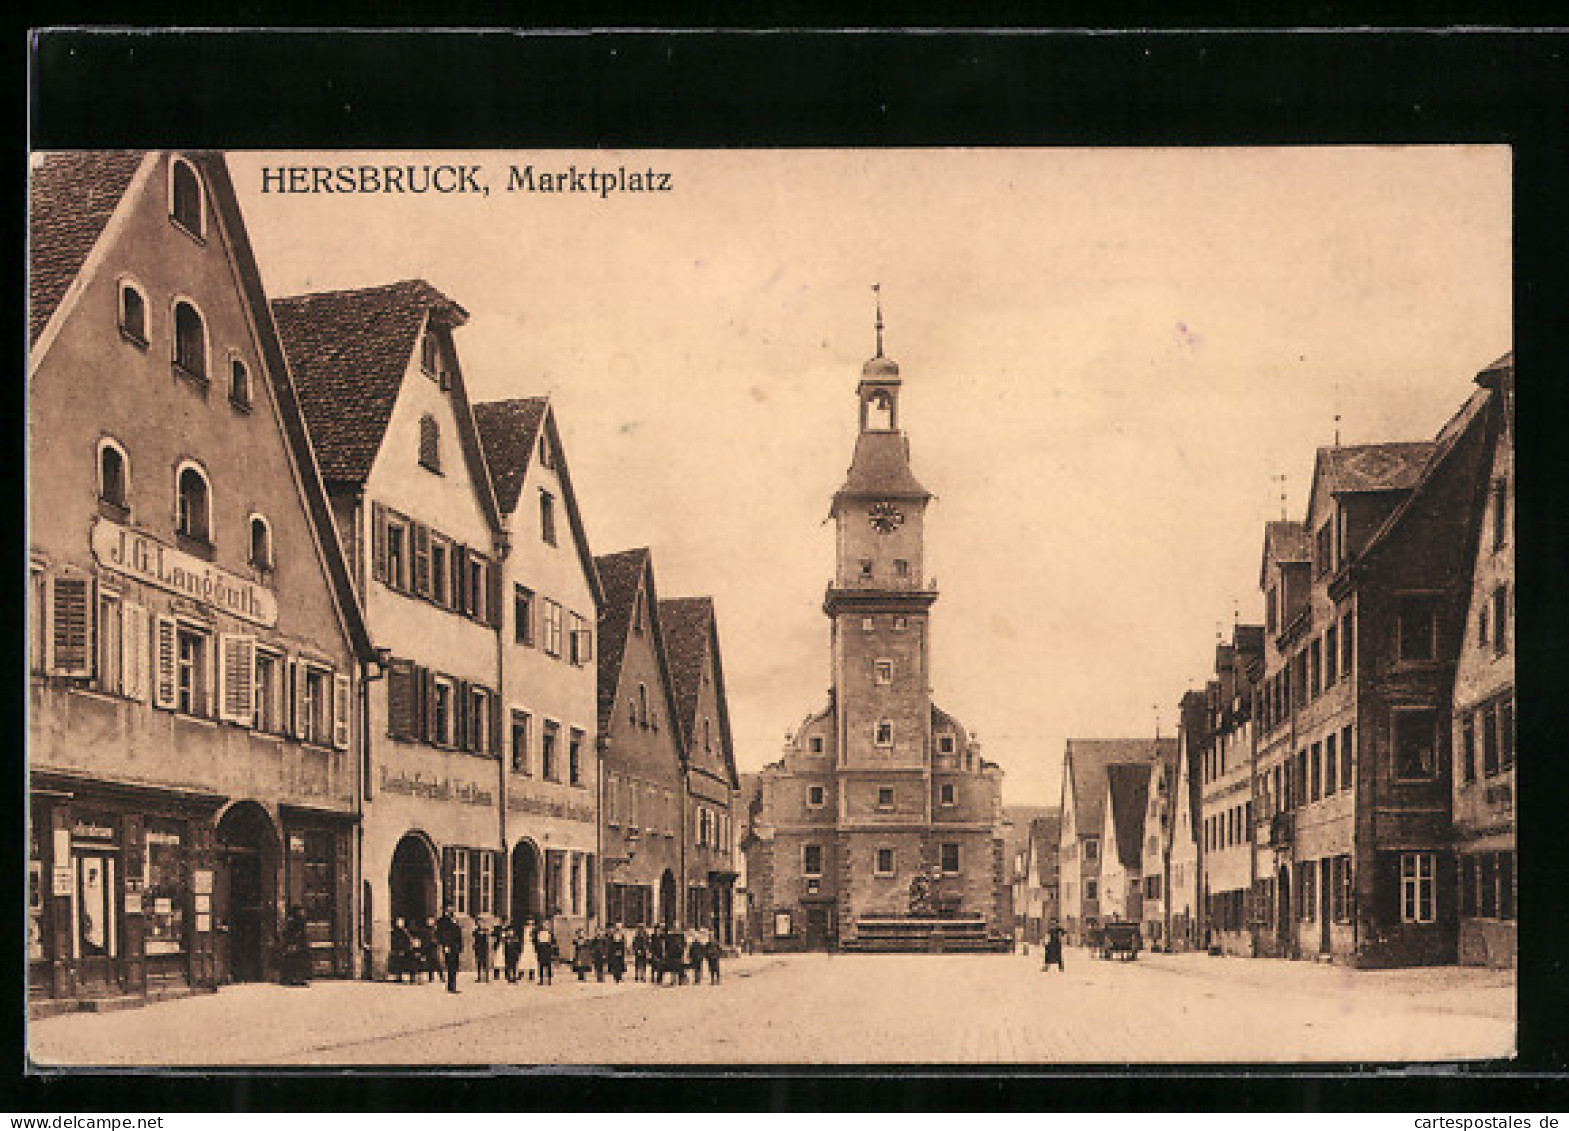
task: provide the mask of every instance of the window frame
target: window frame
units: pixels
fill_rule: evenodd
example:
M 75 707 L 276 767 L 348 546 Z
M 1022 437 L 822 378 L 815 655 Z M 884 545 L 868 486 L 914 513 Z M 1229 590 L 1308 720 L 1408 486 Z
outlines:
M 877 791 L 877 809 L 884 812 L 892 811 L 896 804 L 896 793 L 893 786 L 878 786 Z
M 894 848 L 879 846 L 874 849 L 874 875 L 881 877 L 890 877 L 896 874 L 896 865 Z M 885 867 L 884 860 L 885 856 L 887 861 Z
M 167 184 L 168 218 L 171 223 L 200 244 L 206 244 L 206 185 L 198 170 L 191 162 L 180 156 L 172 156 L 168 164 Z M 190 174 L 190 184 L 195 189 L 194 206 L 194 217 L 182 216 L 180 187 L 181 181 L 179 174 L 182 169 Z M 196 221 L 193 227 L 187 220 L 192 218 Z
M 1403 782 L 1424 782 L 1436 780 L 1439 776 L 1438 760 L 1441 750 L 1440 737 L 1437 732 L 1440 713 L 1436 708 L 1427 706 L 1396 706 L 1389 709 L 1391 774 L 1395 780 Z M 1404 763 L 1402 740 L 1409 720 L 1425 716 L 1429 724 L 1423 731 L 1431 738 L 1429 765 L 1426 772 L 1410 773 Z
M 957 842 L 941 842 L 939 846 L 939 870 L 942 875 L 956 875 L 962 872 L 962 860 L 961 845 Z M 952 850 L 953 866 L 949 867 L 949 859 L 950 850 Z
M 806 807 L 813 809 L 820 809 L 826 806 L 826 787 L 820 783 L 808 783 L 806 791 Z
M 893 726 L 892 719 L 878 719 L 874 725 L 874 745 L 880 748 L 891 749 L 894 745 Z
M 118 279 L 116 302 L 116 322 L 118 331 L 122 338 L 134 346 L 144 351 L 148 348 L 150 340 L 150 308 L 146 292 L 138 282 L 128 276 L 123 276 Z M 140 329 L 130 326 L 128 317 L 129 309 L 126 299 L 128 295 L 134 296 L 140 307 Z
M 528 777 L 532 777 L 532 712 L 515 705 L 509 708 L 509 761 L 511 772 Z M 522 739 L 520 749 L 519 738 L 520 730 Z
M 548 718 L 542 719 L 541 732 L 541 779 L 559 784 L 562 780 L 561 773 L 560 743 L 561 725 L 560 721 Z
M 440 425 L 433 413 L 428 412 L 421 415 L 418 424 L 419 433 L 417 462 L 420 467 L 435 474 L 444 474 L 442 468 Z
M 171 298 L 170 309 L 171 322 L 170 355 L 171 365 L 177 374 L 197 383 L 203 389 L 207 388 L 210 382 L 211 347 L 207 321 L 199 306 L 190 297 L 180 294 Z M 186 333 L 189 327 L 181 328 L 181 309 L 189 310 L 194 319 L 200 339 L 199 357 L 189 357 L 183 348 L 187 342 Z
M 822 879 L 824 872 L 824 856 L 823 845 L 811 843 L 802 845 L 802 876 L 809 879 Z M 815 867 L 813 860 L 815 854 Z
M 238 352 L 231 350 L 228 355 L 229 367 L 228 396 L 231 406 L 243 412 L 249 413 L 253 409 L 254 397 L 253 381 L 250 368 Z
M 513 592 L 514 644 L 531 648 L 536 646 L 535 618 L 537 597 L 535 591 L 518 582 L 514 582 Z
M 113 436 L 105 435 L 98 440 L 95 472 L 97 497 L 99 501 L 115 509 L 123 516 L 129 515 L 130 481 L 130 460 L 125 447 Z M 106 493 L 105 458 L 112 451 L 119 460 L 119 498 L 112 498 Z
M 252 512 L 247 519 L 247 563 L 259 571 L 265 573 L 272 572 L 276 567 L 276 556 L 272 530 L 269 519 L 259 512 Z M 264 534 L 264 557 L 259 561 L 256 552 L 256 535 L 258 527 Z
M 175 530 L 178 537 L 204 547 L 213 547 L 213 517 L 215 509 L 211 479 L 206 470 L 198 460 L 184 459 L 178 463 L 175 470 L 176 484 Z M 204 494 L 202 520 L 202 529 L 199 533 L 192 529 L 190 509 L 186 499 L 183 485 L 186 473 L 194 473 L 202 485 Z
M 893 681 L 893 660 L 884 658 L 874 660 L 874 682 L 880 686 L 890 686 Z
M 1399 853 L 1399 903 L 1402 923 L 1429 924 L 1436 922 L 1436 853 L 1429 851 L 1406 851 Z
M 554 505 L 556 497 L 549 491 L 540 487 L 539 492 L 539 516 L 541 539 L 544 543 L 553 546 L 558 546 L 558 535 Z
M 939 802 L 941 806 L 951 807 L 957 804 L 955 782 L 941 782 L 939 786 Z

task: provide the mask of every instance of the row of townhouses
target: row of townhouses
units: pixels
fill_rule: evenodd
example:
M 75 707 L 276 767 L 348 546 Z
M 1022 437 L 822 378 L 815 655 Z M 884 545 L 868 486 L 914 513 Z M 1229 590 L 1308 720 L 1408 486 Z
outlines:
M 1068 741 L 1064 759 L 1059 863 L 1061 923 L 1077 939 L 1099 922 L 1137 921 L 1149 945 L 1259 956 L 1316 957 L 1368 966 L 1446 963 L 1513 965 L 1516 948 L 1514 619 L 1514 371 L 1511 353 L 1478 373 L 1474 392 L 1431 441 L 1325 447 L 1318 451 L 1305 518 L 1266 524 L 1259 575 L 1265 624 L 1239 625 L 1215 649 L 1214 678 L 1182 696 L 1175 740 Z M 1024 881 L 1024 898 L 1041 898 L 1032 880 Z
M 384 973 L 393 921 L 426 922 L 449 905 L 461 919 L 555 917 L 558 933 L 607 922 L 701 925 L 733 940 L 735 768 L 714 604 L 708 597 L 661 599 L 648 549 L 597 557 L 590 551 L 554 409 L 545 397 L 472 404 L 455 339 L 467 312 L 425 281 L 268 300 L 221 155 L 116 152 L 42 155 L 32 165 L 28 399 L 30 584 L 29 986 L 40 1003 L 154 996 L 276 974 L 284 913 L 303 908 L 316 974 L 346 976 Z

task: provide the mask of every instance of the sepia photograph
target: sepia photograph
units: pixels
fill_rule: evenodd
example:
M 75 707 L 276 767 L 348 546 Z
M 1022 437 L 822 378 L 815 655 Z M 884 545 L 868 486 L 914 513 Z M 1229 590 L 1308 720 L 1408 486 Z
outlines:
M 1318 146 L 35 151 L 29 156 L 27 277 L 27 1031 L 28 1070 L 471 1066 L 1510 1064 L 1517 1053 L 1516 651 L 1512 153 L 1506 144 Z

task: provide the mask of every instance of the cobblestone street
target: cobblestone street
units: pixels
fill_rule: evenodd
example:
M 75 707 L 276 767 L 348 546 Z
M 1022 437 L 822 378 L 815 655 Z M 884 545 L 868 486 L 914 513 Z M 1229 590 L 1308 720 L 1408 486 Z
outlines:
M 122 1012 L 63 1016 L 32 1023 L 29 1047 L 38 1066 L 387 1064 L 1036 1063 L 1379 1061 L 1491 1059 L 1510 1056 L 1514 1047 L 1515 979 L 1512 972 L 1452 968 L 1361 971 L 1309 963 L 1145 954 L 1133 963 L 1101 962 L 1070 948 L 1065 973 L 1040 971 L 1038 954 L 1005 956 L 843 955 L 752 956 L 727 963 L 722 985 L 677 988 L 561 980 L 553 987 L 476 985 L 468 972 L 456 997 L 434 986 L 319 981 L 306 990 L 253 984 Z

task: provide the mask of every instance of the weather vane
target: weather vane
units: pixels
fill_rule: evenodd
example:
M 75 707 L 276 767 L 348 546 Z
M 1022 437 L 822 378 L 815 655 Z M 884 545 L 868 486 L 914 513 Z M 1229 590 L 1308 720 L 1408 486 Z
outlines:
M 883 319 L 880 300 L 880 283 L 873 283 L 872 288 L 876 297 L 876 350 L 875 357 L 883 357 Z

